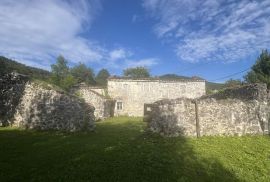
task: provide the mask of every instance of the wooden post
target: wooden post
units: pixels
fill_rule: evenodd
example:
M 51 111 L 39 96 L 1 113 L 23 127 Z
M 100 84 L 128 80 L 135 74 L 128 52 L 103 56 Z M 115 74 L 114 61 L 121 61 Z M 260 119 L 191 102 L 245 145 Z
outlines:
M 200 125 L 199 120 L 198 107 L 198 103 L 196 99 L 195 101 L 194 104 L 195 102 L 195 107 L 196 121 L 196 130 L 197 138 L 201 137 L 200 136 Z
M 268 132 L 267 130 L 269 137 L 270 135 L 270 117 L 268 115 Z

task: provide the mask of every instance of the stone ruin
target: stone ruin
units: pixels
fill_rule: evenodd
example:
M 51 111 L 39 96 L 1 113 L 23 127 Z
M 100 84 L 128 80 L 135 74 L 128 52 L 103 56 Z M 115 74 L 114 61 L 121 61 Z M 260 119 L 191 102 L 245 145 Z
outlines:
M 104 119 L 109 117 L 118 116 L 138 116 L 142 117 L 144 113 L 144 104 L 154 102 L 164 98 L 173 99 L 181 97 L 194 98 L 199 97 L 205 94 L 205 80 L 200 79 L 196 78 L 192 79 L 174 80 L 166 80 L 155 78 L 147 78 L 133 79 L 126 77 L 113 77 L 108 79 L 108 88 L 96 87 L 88 86 L 84 84 L 81 84 L 75 87 L 72 92 L 85 100 L 86 103 L 95 107 L 95 113 L 96 120 Z
M 197 137 L 209 135 L 233 135 L 240 136 L 250 134 L 269 134 L 269 116 L 270 110 L 269 103 L 269 96 L 266 84 L 253 84 L 235 88 L 227 89 L 219 93 L 194 99 L 182 98 L 161 100 L 151 104 L 145 104 L 144 112 L 145 114 L 145 120 L 148 124 L 148 128 L 152 131 L 167 136 L 177 136 L 181 135 L 186 136 L 197 136 Z
M 26 76 L 16 73 L 12 73 L 2 76 L 0 79 L 0 122 L 2 126 L 17 126 L 28 129 L 49 130 L 61 130 L 68 131 L 89 130 L 93 130 L 95 125 L 94 108 L 85 103 L 83 100 L 63 92 L 53 89 L 48 85 L 45 86 L 40 83 L 33 82 Z
M 87 85 L 83 83 L 76 86 L 72 89 L 72 93 L 80 97 L 89 105 L 93 106 L 95 109 L 94 113 L 96 121 L 105 119 L 111 117 L 115 116 L 114 115 L 115 100 L 112 99 L 106 95 L 106 89 L 105 89 L 101 87 L 95 87 L 87 86 Z
M 197 136 L 197 137 L 209 135 L 235 135 L 239 136 L 249 134 L 269 134 L 269 116 L 270 118 L 269 96 L 267 88 L 265 84 L 254 84 L 226 90 L 212 95 L 205 96 L 205 83 L 203 80 L 173 81 L 164 81 L 155 79 L 150 80 L 113 79 L 109 80 L 108 90 L 103 88 L 91 87 L 84 85 L 80 85 L 73 90 L 80 98 L 62 91 L 58 91 L 47 85 L 45 86 L 40 83 L 30 80 L 27 76 L 14 73 L 3 75 L 0 79 L 0 125 L 5 126 L 11 125 L 29 129 L 74 131 L 83 130 L 93 130 L 95 125 L 94 121 L 117 115 L 121 115 L 141 116 L 143 111 L 145 121 L 147 121 L 149 130 L 168 136 Z M 121 102 L 121 107 L 117 104 Z

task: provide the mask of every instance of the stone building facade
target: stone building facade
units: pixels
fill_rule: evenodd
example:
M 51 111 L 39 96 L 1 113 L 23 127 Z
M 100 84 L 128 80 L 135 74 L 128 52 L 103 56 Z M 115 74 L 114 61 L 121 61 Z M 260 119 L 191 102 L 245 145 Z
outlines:
M 144 116 L 144 104 L 148 103 L 152 103 L 159 100 L 164 99 L 175 99 L 180 97 L 191 98 L 196 98 L 201 96 L 205 94 L 205 81 L 200 79 L 194 79 L 172 80 L 164 80 L 156 78 L 140 79 L 120 78 L 113 77 L 108 79 L 108 95 L 116 101 L 114 111 L 115 116 L 121 115 L 134 116 Z
M 253 85 L 247 85 L 242 87 L 224 90 L 223 92 L 195 99 L 182 98 L 174 99 L 169 99 L 158 101 L 152 104 L 146 105 L 145 114 L 145 119 L 148 123 L 149 130 L 168 136 L 176 136 L 180 135 L 189 136 L 220 135 L 235 135 L 239 136 L 249 134 L 265 134 L 269 133 L 269 115 L 270 111 L 269 106 L 269 98 L 266 84 L 255 84 Z

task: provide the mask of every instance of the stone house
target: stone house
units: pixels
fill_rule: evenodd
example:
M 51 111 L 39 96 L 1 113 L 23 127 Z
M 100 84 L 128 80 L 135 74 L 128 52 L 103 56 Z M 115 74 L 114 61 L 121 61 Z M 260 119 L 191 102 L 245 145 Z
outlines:
M 85 100 L 87 102 L 95 107 L 95 115 L 97 119 L 103 119 L 110 116 L 118 116 L 122 115 L 133 116 L 144 116 L 144 104 L 151 103 L 163 99 L 175 99 L 181 97 L 192 98 L 196 98 L 205 95 L 205 80 L 199 79 L 200 78 L 177 80 L 164 80 L 156 78 L 133 79 L 125 77 L 112 77 L 108 79 L 108 84 L 107 89 L 94 87 L 80 86 L 79 91 L 80 94 Z
M 164 99 L 174 99 L 182 97 L 191 98 L 196 98 L 201 96 L 205 94 L 205 80 L 200 79 L 196 78 L 194 79 L 172 80 L 167 80 L 156 78 L 138 79 L 134 79 L 122 77 L 113 77 L 108 79 L 108 93 L 111 98 L 113 98 L 116 102 L 114 111 L 114 115 L 119 116 L 119 115 L 138 116 L 144 116 L 144 104 L 148 103 L 152 103 L 159 100 Z

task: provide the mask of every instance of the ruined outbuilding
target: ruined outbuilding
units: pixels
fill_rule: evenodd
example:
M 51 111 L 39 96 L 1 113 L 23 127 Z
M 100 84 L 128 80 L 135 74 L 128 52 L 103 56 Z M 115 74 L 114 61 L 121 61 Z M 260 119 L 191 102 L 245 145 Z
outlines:
M 166 136 L 177 136 L 181 135 L 186 136 L 196 136 L 198 137 L 208 135 L 235 135 L 240 136 L 250 134 L 269 134 L 269 115 L 270 111 L 269 106 L 269 96 L 266 84 L 253 84 L 251 85 L 247 85 L 240 87 L 228 89 L 215 94 L 201 97 L 197 99 L 193 99 L 183 98 L 162 100 L 146 105 L 145 116 L 146 120 L 148 123 L 148 127 L 151 131 L 159 133 Z

